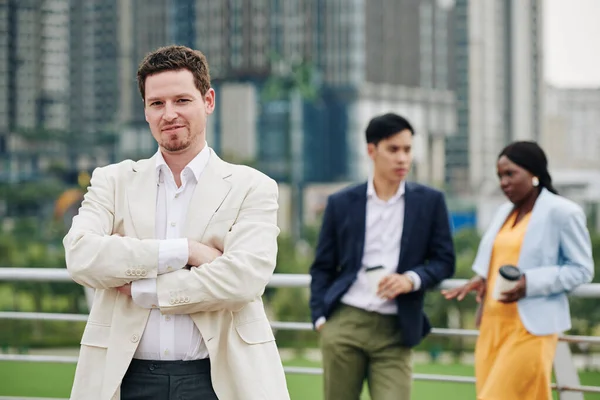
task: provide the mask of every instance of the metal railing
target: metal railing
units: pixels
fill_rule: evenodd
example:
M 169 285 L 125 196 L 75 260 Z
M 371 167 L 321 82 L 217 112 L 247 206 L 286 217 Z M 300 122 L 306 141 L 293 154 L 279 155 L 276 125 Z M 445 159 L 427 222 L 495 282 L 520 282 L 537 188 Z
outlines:
M 600 387 L 580 385 L 577 371 L 574 365 L 568 343 L 586 343 L 600 345 L 600 337 L 588 336 L 562 335 L 559 339 L 559 343 L 554 363 L 555 378 L 557 383 L 552 385 L 553 389 L 558 391 L 561 400 L 567 400 L 583 399 L 583 393 L 600 393 Z M 12 268 L 0 268 L 0 281 L 73 282 L 66 269 Z M 83 322 L 87 321 L 87 315 L 81 314 L 68 314 L 29 312 L 0 312 L 0 319 L 63 321 L 72 321 Z M 17 361 L 63 363 L 76 363 L 78 358 L 73 356 L 6 354 L 0 354 L 0 361 Z M 298 274 L 274 274 L 268 286 L 280 288 L 289 287 L 298 287 L 307 288 L 310 282 L 310 276 Z M 475 377 L 427 374 L 413 374 L 413 379 L 420 381 L 430 381 L 475 384 Z M 478 330 L 432 328 L 431 336 L 477 337 Z M 600 284 L 587 284 L 579 287 L 569 294 L 574 297 L 591 298 L 600 298 Z M 284 322 L 274 321 L 270 323 L 274 330 L 289 330 L 312 331 L 312 323 L 296 322 Z M 284 368 L 286 373 L 321 375 L 323 370 L 319 368 L 288 366 Z M 448 289 L 457 287 L 464 284 L 466 280 L 452 279 L 441 282 L 440 289 Z M 9 397 L 0 397 L 0 400 L 7 400 Z

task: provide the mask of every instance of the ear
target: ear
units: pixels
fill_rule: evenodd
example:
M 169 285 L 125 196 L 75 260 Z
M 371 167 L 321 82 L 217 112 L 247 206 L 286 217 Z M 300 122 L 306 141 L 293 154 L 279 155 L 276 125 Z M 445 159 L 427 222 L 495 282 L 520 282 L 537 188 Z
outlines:
M 369 157 L 373 160 L 377 152 L 377 145 L 372 143 L 368 143 L 367 146 L 367 152 Z
M 145 99 L 143 105 L 144 109 L 144 113 L 146 122 L 150 123 L 149 119 L 146 106 L 145 101 Z
M 216 96 L 215 92 L 213 88 L 211 88 L 205 93 L 204 98 L 205 108 L 206 114 L 212 114 L 215 108 L 215 100 Z

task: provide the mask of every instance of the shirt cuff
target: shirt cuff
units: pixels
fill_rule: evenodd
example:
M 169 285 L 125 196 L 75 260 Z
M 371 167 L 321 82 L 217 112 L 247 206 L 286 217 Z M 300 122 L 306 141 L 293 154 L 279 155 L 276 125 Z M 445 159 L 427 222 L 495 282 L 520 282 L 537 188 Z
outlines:
M 411 271 L 404 272 L 413 283 L 413 292 L 419 290 L 421 286 L 421 279 L 419 275 L 415 272 Z
M 135 304 L 143 308 L 150 309 L 154 308 L 158 308 L 157 282 L 156 278 L 149 278 L 133 281 L 131 284 L 131 292 L 132 298 Z
M 189 256 L 188 240 L 185 238 L 180 239 L 175 239 L 163 240 L 159 242 L 158 267 L 157 275 L 159 275 L 172 272 L 183 268 L 186 266 Z
M 317 330 L 326 322 L 326 318 L 324 316 L 320 316 L 315 322 L 315 329 L 317 329 Z

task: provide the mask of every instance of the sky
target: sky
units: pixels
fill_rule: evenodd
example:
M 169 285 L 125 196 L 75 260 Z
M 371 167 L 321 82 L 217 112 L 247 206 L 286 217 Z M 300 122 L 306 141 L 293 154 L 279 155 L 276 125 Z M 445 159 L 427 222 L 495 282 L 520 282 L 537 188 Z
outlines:
M 544 35 L 544 74 L 547 82 L 555 86 L 568 87 L 600 87 L 600 44 L 598 40 L 600 36 L 600 0 L 542 0 L 543 7 Z

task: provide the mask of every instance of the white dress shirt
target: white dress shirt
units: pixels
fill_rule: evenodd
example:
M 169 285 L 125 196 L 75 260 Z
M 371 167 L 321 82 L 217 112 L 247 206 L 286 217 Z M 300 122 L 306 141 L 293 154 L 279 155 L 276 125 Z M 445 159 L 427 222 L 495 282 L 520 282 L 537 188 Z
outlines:
M 373 180 L 369 179 L 367 189 L 367 196 L 364 249 L 361 267 L 355 281 L 341 299 L 342 303 L 381 314 L 397 314 L 397 307 L 395 301 L 382 298 L 373 293 L 366 275 L 366 267 L 383 266 L 388 274 L 393 274 L 397 270 L 400 254 L 403 229 L 405 206 L 404 194 L 405 190 L 405 182 L 401 183 L 395 195 L 386 201 L 379 199 L 374 189 Z M 419 276 L 411 271 L 414 284 L 413 290 L 418 290 L 421 282 Z
M 206 144 L 204 148 L 181 172 L 181 186 L 177 187 L 173 174 L 159 150 L 156 159 L 157 189 L 155 234 L 157 239 L 161 239 L 159 250 L 158 275 L 173 272 L 186 266 L 189 254 L 187 238 L 181 238 L 190 201 L 200 176 L 208 161 L 211 152 Z M 132 283 L 132 297 L 134 302 L 141 307 L 152 308 L 146 327 L 134 356 L 135 359 L 156 360 L 193 360 L 207 358 L 208 352 L 200 333 L 189 315 L 163 315 L 157 307 L 158 302 L 156 278 L 137 280 Z
M 404 220 L 405 204 L 404 194 L 405 190 L 405 182 L 401 183 L 395 195 L 387 201 L 377 198 L 372 178 L 368 180 L 367 195 L 364 248 L 361 267 L 355 281 L 341 299 L 342 303 L 369 311 L 387 315 L 397 314 L 397 308 L 395 300 L 387 300 L 376 295 L 371 289 L 366 272 L 367 267 L 383 266 L 387 274 L 396 273 L 400 255 Z M 421 283 L 419 275 L 413 271 L 407 271 L 405 274 L 413 281 L 413 291 L 419 290 Z M 325 317 L 320 317 L 315 322 L 315 327 L 319 328 L 326 321 Z

